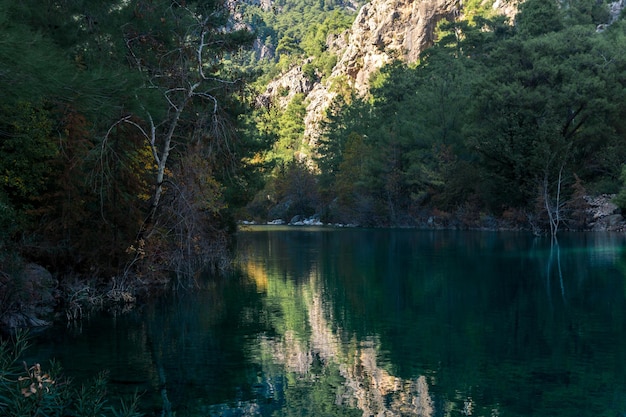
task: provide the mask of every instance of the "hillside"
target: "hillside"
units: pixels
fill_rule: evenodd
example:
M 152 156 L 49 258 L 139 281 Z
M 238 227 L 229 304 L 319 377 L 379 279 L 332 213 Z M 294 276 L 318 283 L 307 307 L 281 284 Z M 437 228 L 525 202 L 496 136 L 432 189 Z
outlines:
M 421 52 L 435 41 L 437 25 L 443 19 L 463 19 L 466 11 L 469 15 L 482 14 L 499 14 L 513 18 L 516 8 L 517 0 L 499 0 L 490 5 L 468 6 L 463 8 L 458 0 L 432 0 L 418 1 L 396 0 L 376 0 L 364 5 L 359 11 L 349 29 L 337 34 L 331 33 L 326 40 L 326 49 L 338 58 L 328 77 L 311 77 L 304 73 L 316 57 L 308 57 L 304 60 L 292 63 L 289 68 L 270 82 L 258 101 L 266 106 L 273 104 L 284 110 L 296 94 L 304 94 L 307 103 L 304 124 L 303 142 L 308 149 L 314 148 L 319 136 L 319 123 L 323 119 L 325 111 L 336 95 L 347 88 L 361 96 L 368 92 L 370 77 L 383 66 L 395 59 L 400 59 L 408 63 L 413 63 L 417 61 Z
M 557 169 L 572 165 L 566 184 L 591 193 L 618 193 L 622 148 L 615 142 L 623 129 L 614 117 L 624 109 L 601 104 L 622 87 L 616 85 L 607 91 L 589 90 L 582 79 L 564 74 L 577 66 L 583 74 L 587 64 L 574 61 L 574 56 L 588 56 L 591 61 L 617 53 L 610 64 L 588 75 L 599 82 L 622 71 L 622 61 L 614 47 L 621 42 L 618 17 L 624 2 L 569 1 L 551 2 L 476 1 L 463 3 L 443 0 L 407 1 L 377 0 L 363 6 L 348 31 L 328 36 L 325 49 L 338 57 L 329 75 L 309 71 L 316 57 L 293 63 L 281 75 L 268 84 L 259 101 L 267 111 L 263 129 L 276 141 L 269 158 L 274 164 L 262 202 L 257 198 L 250 211 L 288 220 L 293 214 L 333 213 L 328 219 L 351 219 L 338 212 L 360 213 L 357 223 L 389 224 L 422 222 L 435 209 L 451 217 L 450 210 L 471 206 L 472 218 L 486 212 L 498 219 L 508 210 L 515 214 L 513 224 L 531 224 L 538 229 L 548 228 L 550 214 L 563 215 L 550 206 L 565 197 L 555 194 L 556 202 L 534 203 L 537 188 L 552 194 L 552 187 L 564 185 Z M 498 156 L 479 143 L 494 109 L 476 99 L 488 100 L 498 84 L 511 88 L 497 72 L 515 77 L 515 71 L 520 71 L 518 83 L 529 84 L 517 93 L 519 100 L 527 100 L 523 95 L 539 93 L 562 101 L 554 104 L 540 98 L 526 109 L 528 116 L 516 121 L 505 114 L 500 122 L 520 124 L 526 129 L 547 119 L 532 110 L 544 108 L 554 113 L 553 125 L 564 137 L 527 143 L 530 139 L 519 137 L 514 148 L 497 150 Z M 531 59 L 529 70 L 536 71 L 544 62 L 555 69 L 555 80 L 527 81 L 524 66 Z M 555 163 L 554 158 L 529 160 L 509 152 L 533 153 L 532 146 L 546 146 L 546 154 L 560 155 L 562 148 L 568 157 Z M 579 126 L 552 106 L 587 113 Z M 574 137 L 590 137 L 595 145 L 575 150 Z M 361 166 L 348 168 L 350 152 L 358 152 Z M 573 48 L 558 51 L 557 42 L 572 44 L 574 38 L 577 43 Z M 499 186 L 514 187 L 509 195 L 497 196 Z M 598 133 L 596 122 L 603 119 L 611 128 Z M 503 54 L 503 60 L 494 63 L 490 50 Z M 518 165 L 525 168 L 517 174 L 502 172 Z M 585 220 L 570 221 L 571 228 L 584 227 Z M 555 168 L 558 179 L 544 181 L 539 171 L 551 178 Z M 453 223 L 463 226 L 479 223 L 457 219 Z M 493 158 L 502 160 L 502 166 L 489 167 Z M 508 106 L 522 103 L 508 100 L 501 104 Z M 571 187 L 566 193 L 569 200 L 575 193 Z M 501 65 L 515 65 L 514 69 L 497 68 Z M 356 192 L 358 199 L 344 197 Z M 450 159 L 443 167 L 441 158 Z

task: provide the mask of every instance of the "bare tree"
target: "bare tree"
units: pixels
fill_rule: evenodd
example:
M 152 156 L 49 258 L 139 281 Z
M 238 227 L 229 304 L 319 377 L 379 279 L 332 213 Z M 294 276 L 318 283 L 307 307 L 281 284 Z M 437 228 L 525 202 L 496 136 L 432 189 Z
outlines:
M 147 218 L 148 223 L 153 221 L 161 202 L 172 152 L 177 147 L 183 147 L 195 138 L 206 137 L 213 141 L 229 141 L 231 136 L 221 115 L 218 93 L 241 84 L 241 80 L 228 80 L 216 76 L 222 55 L 226 51 L 239 47 L 240 32 L 226 30 L 228 11 L 225 5 L 218 2 L 214 9 L 203 8 L 197 5 L 193 9 L 182 1 L 171 1 L 160 17 L 155 10 L 147 9 L 155 14 L 150 18 L 164 24 L 165 28 L 155 30 L 150 26 L 128 24 L 123 29 L 130 62 L 145 77 L 145 90 L 158 93 L 166 109 L 156 107 L 164 115 L 157 119 L 150 107 L 142 104 L 145 114 L 145 123 L 139 123 L 130 117 L 125 117 L 117 122 L 132 124 L 141 132 L 150 148 L 155 165 L 154 189 Z M 219 147 L 229 150 L 229 143 L 224 143 Z
M 545 169 L 542 187 L 542 194 L 545 211 L 548 217 L 551 236 L 556 237 L 563 219 L 562 216 L 562 211 L 565 204 L 562 200 L 563 171 L 564 167 L 564 163 L 562 163 L 558 172 L 558 177 L 556 181 L 556 189 L 554 197 L 551 196 L 550 191 L 549 169 Z
M 203 234 L 198 231 L 214 220 L 214 211 L 220 209 L 221 190 L 216 181 L 203 181 L 204 189 L 196 194 L 205 200 L 196 205 L 189 191 L 198 189 L 189 185 L 194 180 L 184 176 L 194 174 L 194 169 L 184 165 L 195 161 L 208 177 L 216 171 L 215 165 L 222 167 L 236 160 L 233 142 L 234 135 L 224 108 L 226 102 L 243 84 L 240 79 L 229 79 L 223 74 L 222 57 L 224 53 L 238 49 L 250 39 L 246 30 L 231 30 L 229 18 L 229 11 L 224 2 L 187 2 L 175 1 L 137 1 L 135 8 L 135 19 L 123 26 L 124 42 L 129 63 L 139 74 L 144 83 L 135 96 L 139 109 L 133 114 L 125 114 L 112 124 L 103 141 L 103 158 L 109 135 L 120 125 L 132 126 L 142 137 L 152 159 L 151 167 L 153 182 L 144 220 L 138 239 L 145 243 L 152 237 L 162 242 L 167 240 L 170 250 L 169 256 L 176 252 L 176 259 L 199 253 L 190 249 L 193 241 Z M 222 242 L 220 235 L 215 227 L 215 238 L 210 242 Z M 194 151 L 200 158 L 190 156 Z M 219 252 L 217 246 L 210 250 Z

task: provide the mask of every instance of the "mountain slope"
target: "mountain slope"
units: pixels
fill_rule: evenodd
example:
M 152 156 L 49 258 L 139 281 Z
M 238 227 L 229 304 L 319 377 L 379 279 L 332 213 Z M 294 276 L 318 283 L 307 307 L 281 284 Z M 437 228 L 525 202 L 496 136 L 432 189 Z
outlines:
M 317 140 L 318 124 L 323 117 L 323 113 L 336 94 L 331 87 L 335 79 L 344 80 L 361 95 L 365 94 L 369 87 L 369 79 L 372 74 L 394 58 L 400 58 L 410 62 L 416 61 L 420 53 L 434 41 L 434 33 L 437 23 L 442 19 L 457 16 L 460 10 L 460 0 L 375 0 L 362 7 L 352 27 L 347 34 L 347 45 L 333 71 L 329 80 L 322 84 L 317 84 L 309 95 L 309 103 L 305 120 L 305 140 L 312 148 Z
M 307 103 L 306 114 L 304 121 L 304 137 L 302 142 L 310 149 L 315 149 L 319 134 L 319 123 L 323 119 L 325 110 L 340 91 L 351 90 L 362 96 L 368 92 L 370 76 L 393 59 L 400 59 L 410 63 L 417 61 L 421 52 L 435 41 L 435 33 L 437 25 L 442 19 L 452 19 L 459 18 L 463 11 L 463 2 L 459 0 L 373 0 L 361 8 L 351 28 L 341 34 L 327 37 L 327 48 L 338 55 L 337 63 L 334 67 L 331 75 L 322 81 L 312 82 L 304 82 L 303 65 L 295 66 L 273 81 L 262 96 L 261 102 L 274 104 L 283 109 L 294 94 L 305 94 Z M 499 0 L 495 2 L 482 0 L 481 7 L 490 2 L 495 13 L 511 15 L 515 13 L 517 0 Z

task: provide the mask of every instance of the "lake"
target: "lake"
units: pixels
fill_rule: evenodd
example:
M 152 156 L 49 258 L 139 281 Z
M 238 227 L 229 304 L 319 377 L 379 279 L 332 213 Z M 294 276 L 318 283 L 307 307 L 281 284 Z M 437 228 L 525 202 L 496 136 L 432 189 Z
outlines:
M 58 325 L 38 335 L 29 354 L 31 360 L 59 359 L 67 374 L 80 381 L 108 369 L 113 395 L 127 395 L 138 389 L 149 416 L 158 413 L 165 397 L 179 416 L 495 416 L 621 416 L 626 414 L 626 235 L 605 233 L 563 234 L 556 246 L 547 238 L 538 238 L 522 233 L 269 227 L 250 227 L 239 232 L 237 255 L 238 271 L 226 277 L 208 279 L 194 291 L 182 291 L 135 310 L 94 315 L 75 325 Z

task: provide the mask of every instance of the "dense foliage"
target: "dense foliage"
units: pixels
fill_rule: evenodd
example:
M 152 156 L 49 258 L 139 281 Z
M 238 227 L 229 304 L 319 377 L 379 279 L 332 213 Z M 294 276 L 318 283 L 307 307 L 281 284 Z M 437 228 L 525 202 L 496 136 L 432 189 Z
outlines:
M 604 5 L 582 1 L 559 5 L 555 2 L 527 0 L 512 26 L 499 17 L 452 22 L 442 25 L 438 43 L 426 51 L 417 65 L 411 66 L 398 62 L 383 68 L 373 81 L 369 97 L 364 99 L 340 98 L 330 110 L 324 139 L 319 150 L 320 185 L 327 201 L 334 201 L 329 214 L 334 220 L 373 224 L 410 224 L 436 214 L 443 219 L 452 217 L 466 226 L 476 226 L 486 214 L 555 231 L 565 221 L 568 227 L 581 227 L 585 220 L 573 215 L 584 194 L 616 193 L 620 186 L 619 178 L 626 155 L 624 128 L 626 65 L 623 53 L 626 44 L 624 19 L 596 28 L 609 19 Z
M 625 28 L 623 18 L 609 24 L 606 2 L 586 0 L 551 2 L 526 0 L 514 23 L 490 14 L 485 2 L 470 1 L 465 4 L 465 19 L 440 25 L 438 44 L 426 51 L 416 65 L 395 62 L 383 68 L 372 81 L 369 97 L 356 97 L 340 79 L 333 82 L 339 95 L 328 111 L 319 145 L 313 150 L 302 140 L 307 99 L 296 93 L 284 107 L 258 107 L 251 113 L 245 111 L 254 94 L 243 82 L 256 80 L 255 89 L 262 89 L 271 77 L 296 65 L 312 83 L 327 78 L 337 59 L 329 49 L 331 39 L 349 26 L 359 3 L 293 1 L 238 4 L 234 12 L 253 34 L 232 23 L 230 11 L 222 1 L 136 1 L 107 4 L 86 1 L 0 2 L 0 25 L 2 29 L 0 80 L 5 90 L 0 109 L 0 285 L 13 298 L 21 289 L 15 282 L 29 280 L 19 272 L 25 262 L 36 261 L 57 275 L 117 276 L 116 287 L 133 284 L 129 277 L 163 276 L 171 272 L 190 277 L 209 264 L 221 266 L 235 218 L 249 215 L 268 220 L 320 214 L 325 220 L 371 225 L 416 224 L 434 217 L 452 222 L 448 226 L 473 226 L 491 216 L 554 231 L 566 220 L 569 227 L 582 227 L 586 218 L 574 214 L 585 194 L 618 193 L 623 183 L 624 141 Z M 616 200 L 623 208 L 626 194 L 622 191 Z M 265 175 L 265 187 L 260 193 L 260 173 Z M 239 210 L 251 200 L 247 213 Z
M 245 143 L 236 130 L 236 120 L 250 102 L 244 83 L 245 76 L 222 59 L 252 45 L 253 35 L 247 30 L 234 30 L 227 5 L 221 1 L 130 1 L 108 2 L 47 0 L 14 2 L 1 0 L 0 5 L 0 83 L 4 89 L 0 109 L 0 267 L 0 291 L 6 292 L 19 277 L 22 262 L 36 262 L 60 277 L 70 274 L 103 278 L 123 277 L 131 287 L 130 277 L 190 276 L 208 265 L 222 265 L 233 220 L 232 212 L 244 203 L 254 178 L 252 167 L 243 161 L 263 144 Z
M 315 73 L 325 76 L 329 75 L 336 61 L 336 56 L 328 50 L 327 39 L 329 35 L 339 34 L 350 26 L 360 2 L 344 2 L 336 0 L 315 1 L 307 0 L 280 0 L 273 2 L 242 2 L 238 9 L 243 21 L 253 30 L 257 37 L 254 50 L 242 54 L 242 64 L 250 66 L 253 70 L 261 73 L 260 83 L 264 84 L 281 71 L 287 70 L 291 65 L 300 64 L 303 58 L 314 58 L 307 66 L 306 72 L 315 77 Z
M 362 1 L 312 0 L 282 0 L 274 2 L 243 2 L 238 5 L 237 13 L 256 35 L 254 48 L 232 57 L 239 67 L 257 74 L 253 85 L 259 95 L 265 92 L 269 83 L 292 70 L 302 77 L 302 83 L 310 86 L 328 79 L 338 59 L 337 52 L 332 46 L 334 40 L 345 41 L 345 32 L 350 26 Z M 299 185 L 295 183 L 285 189 L 285 173 L 296 172 L 299 184 L 305 178 L 314 182 L 313 174 L 300 163 L 315 151 L 302 139 L 305 128 L 304 120 L 309 102 L 306 98 L 307 91 L 302 91 L 297 87 L 283 85 L 279 88 L 278 96 L 256 107 L 253 113 L 241 118 L 246 127 L 246 136 L 253 142 L 264 143 L 270 148 L 269 152 L 258 154 L 255 159 L 263 168 L 265 189 L 258 193 L 246 212 L 242 212 L 241 217 L 246 217 L 251 213 L 279 217 L 291 214 L 312 214 L 317 210 L 315 198 L 318 190 L 309 190 L 298 192 L 303 200 L 292 204 L 283 204 L 292 199 L 289 189 L 298 189 Z M 297 207 L 304 208 L 304 212 L 299 212 Z

